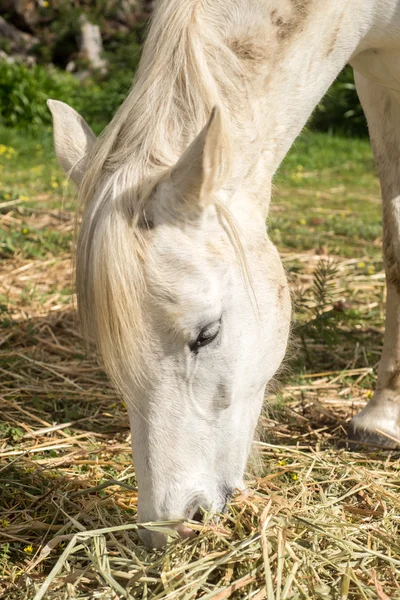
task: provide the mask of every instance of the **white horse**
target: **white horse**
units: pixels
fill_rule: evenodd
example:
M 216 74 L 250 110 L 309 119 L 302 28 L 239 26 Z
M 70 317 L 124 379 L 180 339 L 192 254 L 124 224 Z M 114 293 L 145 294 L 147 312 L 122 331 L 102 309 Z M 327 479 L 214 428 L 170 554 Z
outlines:
M 383 194 L 384 248 L 388 290 L 386 331 L 376 394 L 349 426 L 352 439 L 396 447 L 400 441 L 400 6 L 396 0 L 159 0 L 133 89 L 102 136 L 98 140 L 75 110 L 58 101 L 48 101 L 54 120 L 55 149 L 60 163 L 77 185 L 84 210 L 77 250 L 77 289 L 80 317 L 86 335 L 96 342 L 109 375 L 125 399 L 129 413 L 139 493 L 138 521 L 194 518 L 200 507 L 220 511 L 235 488 L 240 488 L 265 389 L 284 357 L 289 332 L 290 300 L 284 270 L 265 229 L 274 173 L 315 106 L 347 61 L 355 68 L 357 87 L 368 121 Z M 142 535 L 148 545 L 162 545 L 165 536 L 148 532 Z M 178 525 L 182 537 L 192 533 L 188 527 Z

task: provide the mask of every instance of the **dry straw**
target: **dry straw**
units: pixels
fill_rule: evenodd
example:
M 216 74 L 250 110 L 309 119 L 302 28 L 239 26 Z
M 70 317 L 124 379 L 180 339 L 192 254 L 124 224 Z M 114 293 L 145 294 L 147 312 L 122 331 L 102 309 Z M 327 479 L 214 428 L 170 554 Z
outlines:
M 280 396 L 271 398 L 276 409 L 262 418 L 263 439 L 257 443 L 260 467 L 258 476 L 249 476 L 249 494 L 235 497 L 228 513 L 216 521 L 206 517 L 204 525 L 196 524 L 197 538 L 183 542 L 172 540 L 165 551 L 147 552 L 138 539 L 135 521 L 137 497 L 126 414 L 93 356 L 86 356 L 66 288 L 71 287 L 69 255 L 26 260 L 17 256 L 4 262 L 0 278 L 1 292 L 10 309 L 0 335 L 0 486 L 0 596 L 11 599 L 129 599 L 209 600 L 242 599 L 271 600 L 322 598 L 346 600 L 400 598 L 400 455 L 381 452 L 353 453 L 337 445 L 344 437 L 344 422 L 367 400 L 381 341 L 380 315 L 361 332 L 369 341 L 370 354 L 352 341 L 335 350 L 346 364 L 334 369 L 320 368 L 301 377 L 292 377 Z M 363 276 L 352 260 L 338 260 L 336 287 L 339 294 L 350 281 L 352 301 L 363 311 L 382 305 L 383 279 L 380 274 Z M 300 264 L 299 274 L 292 282 L 306 297 L 318 257 L 306 253 L 284 256 L 287 265 Z M 30 219 L 30 227 L 49 227 L 59 233 L 68 232 L 73 223 L 52 213 L 46 216 L 35 213 Z M 14 228 L 19 214 L 3 215 L 3 228 L 10 222 Z M 309 350 L 322 352 L 317 340 L 309 340 Z

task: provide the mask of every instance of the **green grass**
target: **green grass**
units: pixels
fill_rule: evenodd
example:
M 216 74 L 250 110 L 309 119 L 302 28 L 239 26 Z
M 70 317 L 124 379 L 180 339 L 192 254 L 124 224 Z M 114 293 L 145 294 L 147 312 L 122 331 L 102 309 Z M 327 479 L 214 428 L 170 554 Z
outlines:
M 306 131 L 296 142 L 281 166 L 275 178 L 274 198 L 271 207 L 269 222 L 269 231 L 272 239 L 280 249 L 311 250 L 323 250 L 327 253 L 352 257 L 359 256 L 368 256 L 374 261 L 381 261 L 380 241 L 381 235 L 381 210 L 378 186 L 370 146 L 368 140 L 332 137 L 322 134 Z M 14 200 L 18 203 L 20 215 L 29 215 L 32 210 L 64 209 L 71 210 L 74 193 L 73 186 L 65 187 L 65 179 L 54 158 L 51 131 L 46 131 L 39 137 L 4 128 L 0 128 L 0 143 L 8 149 L 0 155 L 0 203 Z M 21 229 L 12 231 L 11 236 L 3 236 L 2 243 L 5 252 L 13 253 L 19 247 L 30 256 L 38 256 L 40 252 L 46 253 L 57 246 L 51 232 L 40 233 L 33 230 L 24 234 Z M 70 241 L 69 237 L 60 241 L 61 250 Z
M 44 131 L 40 136 L 4 128 L 0 128 L 0 213 L 12 215 L 11 219 L 4 219 L 3 226 L 0 231 L 0 258 L 4 259 L 16 255 L 22 258 L 54 257 L 71 249 L 72 233 L 47 226 L 44 216 L 51 211 L 60 218 L 65 211 L 68 217 L 72 216 L 74 193 L 72 186 L 67 186 L 63 174 L 55 161 L 50 130 Z M 36 215 L 36 219 L 32 220 L 32 215 Z
M 297 141 L 281 166 L 275 179 L 275 200 L 272 204 L 270 216 L 270 235 L 278 246 L 302 250 L 325 250 L 326 254 L 338 254 L 349 257 L 366 256 L 380 260 L 381 210 L 378 185 L 371 150 L 368 140 L 333 137 L 306 131 Z
M 0 144 L 7 149 L 0 155 L 1 199 L 15 199 L 22 196 L 28 205 L 43 194 L 50 194 L 54 197 L 54 192 L 58 191 L 64 180 L 63 175 L 55 162 L 52 144 L 51 130 L 44 130 L 41 135 L 9 129 L 2 127 L 0 131 Z M 62 208 L 60 204 L 53 201 L 53 207 Z

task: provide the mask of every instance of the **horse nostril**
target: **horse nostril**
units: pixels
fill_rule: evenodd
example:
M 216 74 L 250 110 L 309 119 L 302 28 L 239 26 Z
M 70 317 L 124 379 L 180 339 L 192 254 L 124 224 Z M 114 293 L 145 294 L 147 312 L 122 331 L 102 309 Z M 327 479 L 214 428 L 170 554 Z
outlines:
M 185 513 L 188 519 L 201 523 L 203 522 L 204 518 L 204 514 L 207 509 L 208 504 L 204 496 L 198 496 L 191 501 L 188 505 L 186 509 Z
M 197 522 L 202 523 L 203 521 L 204 514 L 200 507 L 196 510 L 196 511 L 192 518 L 192 520 Z

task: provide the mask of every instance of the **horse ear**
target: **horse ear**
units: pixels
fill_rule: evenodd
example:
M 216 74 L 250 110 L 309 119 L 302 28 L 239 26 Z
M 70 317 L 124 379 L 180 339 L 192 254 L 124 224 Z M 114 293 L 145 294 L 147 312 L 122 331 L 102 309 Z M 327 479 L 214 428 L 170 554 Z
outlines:
M 96 139 L 95 135 L 85 121 L 76 111 L 66 104 L 60 101 L 54 100 L 48 100 L 47 104 L 53 118 L 55 152 L 60 165 L 78 187 L 81 183 L 85 171 L 86 163 L 86 158 Z
M 214 107 L 206 125 L 189 146 L 173 168 L 171 174 L 171 180 L 180 197 L 186 200 L 196 202 L 203 206 L 210 202 L 213 194 L 221 185 L 219 175 L 222 156 L 222 145 L 221 141 L 222 133 L 221 112 L 218 107 Z

